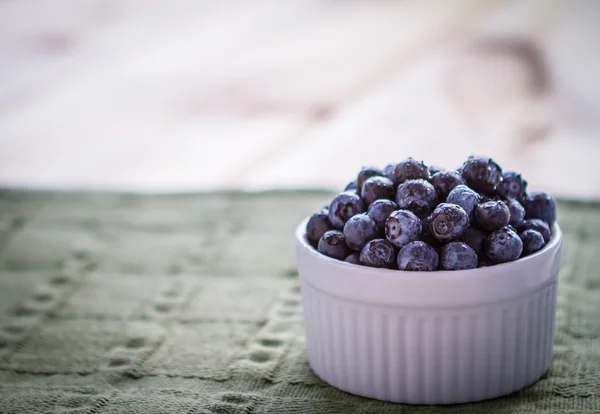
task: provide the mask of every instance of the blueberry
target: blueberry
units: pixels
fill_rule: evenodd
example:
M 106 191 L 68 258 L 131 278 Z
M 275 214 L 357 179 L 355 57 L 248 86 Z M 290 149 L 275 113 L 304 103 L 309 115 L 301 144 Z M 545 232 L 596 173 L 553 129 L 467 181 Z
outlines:
M 487 238 L 488 234 L 482 230 L 474 226 L 470 226 L 462 240 L 462 241 L 468 245 L 478 254 L 480 253 L 484 240 Z
M 394 184 L 388 178 L 381 176 L 375 176 L 367 179 L 363 184 L 361 191 L 362 198 L 365 204 L 369 205 L 377 199 L 393 199 L 395 195 L 395 191 Z
M 397 164 L 394 169 L 395 184 L 397 185 L 411 179 L 423 179 L 427 180 L 430 176 L 428 167 L 422 162 L 419 162 L 410 157 L 409 158 Z
M 444 171 L 444 169 L 440 167 L 436 166 L 429 166 L 428 168 L 431 176 L 439 172 Z
M 393 245 L 388 240 L 382 239 L 374 239 L 365 244 L 360 253 L 360 263 L 367 266 L 381 268 L 393 268 L 396 257 L 396 251 Z
M 536 252 L 540 250 L 545 245 L 545 241 L 543 235 L 539 232 L 535 230 L 531 229 L 527 229 L 519 234 L 523 244 L 523 249 L 522 256 L 527 256 Z
M 470 216 L 480 200 L 480 195 L 465 185 L 458 185 L 453 189 L 451 190 L 446 199 L 447 203 L 455 204 L 461 206 L 466 213 Z
M 362 195 L 361 191 L 364 183 L 367 179 L 376 176 L 382 176 L 383 172 L 379 168 L 373 167 L 363 167 L 359 172 L 356 180 L 357 190 L 360 196 Z
M 367 242 L 377 237 L 379 233 L 379 229 L 374 219 L 365 213 L 355 215 L 348 220 L 345 225 L 343 231 L 348 247 L 359 252 Z
M 348 183 L 344 189 L 345 192 L 350 191 L 357 191 L 357 186 L 356 181 L 351 181 L 353 182 Z
M 421 223 L 418 217 L 413 213 L 407 210 L 399 210 L 391 213 L 385 223 L 385 233 L 388 240 L 395 246 L 399 248 L 412 241 L 418 240 L 422 230 Z
M 464 236 L 469 226 L 469 219 L 467 214 L 463 208 L 456 204 L 440 203 L 435 209 L 430 217 L 429 228 L 431 234 L 440 241 L 445 242 L 458 240 Z
M 319 241 L 318 246 L 318 251 L 323 254 L 330 257 L 340 260 L 344 260 L 347 256 L 349 252 L 348 246 L 346 245 L 345 238 L 343 233 L 337 230 L 332 230 L 325 233 Z
M 382 171 L 383 175 L 385 176 L 393 182 L 395 183 L 395 177 L 394 173 L 395 167 L 397 165 L 393 164 L 387 164 Z
M 474 220 L 478 227 L 487 231 L 495 231 L 509 224 L 510 216 L 510 210 L 504 202 L 497 200 L 492 200 L 478 204 L 474 212 Z
M 442 245 L 442 243 L 432 235 L 429 226 L 431 216 L 426 216 L 421 218 L 422 231 L 420 239 L 425 242 L 431 246 L 435 248 L 440 248 Z
M 429 214 L 435 207 L 438 203 L 436 191 L 432 184 L 422 179 L 412 179 L 404 182 L 398 186 L 396 197 L 396 202 L 401 209 L 409 210 L 419 216 Z
M 512 261 L 519 258 L 523 249 L 523 244 L 519 236 L 513 231 L 505 227 L 492 232 L 485 241 L 483 247 L 483 252 L 490 261 L 494 263 L 502 263 Z
M 358 251 L 347 256 L 344 260 L 346 262 L 358 265 L 361 265 Z
M 339 230 L 343 229 L 345 224 L 348 219 L 356 214 L 364 212 L 365 208 L 363 201 L 356 193 L 345 192 L 337 195 L 331 202 L 329 210 L 329 220 L 332 225 Z
M 393 201 L 386 199 L 379 199 L 370 204 L 368 208 L 368 213 L 375 221 L 378 226 L 383 229 L 386 221 L 390 214 L 394 211 L 399 210 L 398 205 Z
M 540 219 L 525 219 L 518 227 L 517 225 L 517 230 L 520 232 L 530 229 L 534 230 L 540 233 L 543 237 L 545 242 L 549 241 L 551 237 L 551 232 L 550 228 L 546 222 Z
M 312 246 L 316 248 L 321 237 L 329 230 L 333 230 L 333 226 L 330 224 L 327 213 L 321 212 L 313 214 L 307 223 L 306 232 L 306 236 L 307 240 Z
M 549 226 L 553 225 L 556 219 L 556 207 L 554 198 L 544 192 L 539 192 L 530 192 L 524 200 L 524 205 L 526 212 L 526 218 L 531 219 L 540 219 L 545 221 Z
M 524 207 L 520 203 L 520 202 L 515 199 L 509 199 L 505 202 L 510 212 L 510 216 L 509 225 L 516 227 L 524 220 L 525 215 L 525 211 Z
M 413 241 L 401 248 L 397 257 L 397 265 L 400 270 L 413 271 L 433 271 L 438 269 L 439 263 L 439 259 L 438 254 L 434 248 L 422 241 Z
M 461 242 L 452 242 L 443 246 L 441 252 L 441 267 L 446 270 L 461 270 L 478 268 L 478 256 L 474 249 L 465 243 Z
M 502 169 L 490 158 L 470 156 L 461 168 L 461 173 L 468 186 L 475 190 L 475 191 L 487 194 L 493 194 L 497 187 L 502 182 Z
M 527 181 L 523 180 L 520 174 L 513 172 L 505 172 L 502 176 L 503 178 L 496 190 L 496 194 L 497 194 L 504 199 L 513 199 L 522 200 L 525 196 L 526 189 L 527 185 Z
M 452 189 L 453 189 L 458 185 L 464 185 L 465 183 L 461 175 L 453 171 L 440 171 L 434 174 L 433 174 L 430 180 L 436 191 L 439 200 L 445 200 Z

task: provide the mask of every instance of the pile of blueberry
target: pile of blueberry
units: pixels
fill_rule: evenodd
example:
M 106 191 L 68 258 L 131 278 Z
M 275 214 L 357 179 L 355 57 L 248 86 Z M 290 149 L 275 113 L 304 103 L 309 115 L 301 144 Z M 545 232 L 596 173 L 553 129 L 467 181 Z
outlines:
M 459 169 L 453 171 L 430 167 L 411 158 L 386 166 L 383 170 L 371 167 L 362 169 L 354 180 L 324 208 L 309 219 L 306 230 L 307 241 L 321 253 L 333 258 L 366 266 L 414 271 L 454 270 L 471 269 L 515 260 L 541 250 L 551 237 L 551 230 L 556 218 L 555 200 L 545 192 L 526 192 L 527 182 L 514 172 L 503 172 L 499 165 L 489 158 L 470 156 Z

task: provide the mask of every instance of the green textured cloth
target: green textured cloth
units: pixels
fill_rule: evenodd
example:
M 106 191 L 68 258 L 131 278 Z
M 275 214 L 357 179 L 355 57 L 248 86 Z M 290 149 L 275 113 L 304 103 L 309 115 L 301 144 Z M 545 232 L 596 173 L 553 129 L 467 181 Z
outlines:
M 0 190 L 0 413 L 371 413 L 600 413 L 600 204 L 560 203 L 559 220 L 565 232 L 565 254 L 560 279 L 555 358 L 547 376 L 525 391 L 487 402 L 443 407 L 396 405 L 349 395 L 326 385 L 311 372 L 306 361 L 299 291 L 295 262 L 293 231 L 299 221 L 330 199 L 326 192 L 275 192 L 259 194 L 226 193 L 171 196 L 23 192 Z

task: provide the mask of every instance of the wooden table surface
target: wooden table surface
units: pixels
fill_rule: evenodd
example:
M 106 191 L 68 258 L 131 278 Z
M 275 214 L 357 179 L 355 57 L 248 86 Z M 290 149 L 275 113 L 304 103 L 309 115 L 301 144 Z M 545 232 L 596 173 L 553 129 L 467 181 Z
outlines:
M 197 0 L 0 0 L 0 185 L 64 188 L 121 189 L 143 191 L 185 191 L 223 188 L 340 187 L 353 178 L 360 165 L 382 165 L 411 156 L 452 168 L 472 153 L 493 155 L 505 169 L 522 171 L 531 186 L 569 197 L 600 198 L 600 171 L 597 166 L 600 149 L 600 1 L 537 1 L 297 0 L 293 1 Z

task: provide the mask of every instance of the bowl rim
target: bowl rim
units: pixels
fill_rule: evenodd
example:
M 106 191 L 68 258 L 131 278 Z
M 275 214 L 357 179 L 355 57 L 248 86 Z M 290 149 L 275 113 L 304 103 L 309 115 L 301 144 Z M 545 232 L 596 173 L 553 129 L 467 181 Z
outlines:
M 326 294 L 369 304 L 418 307 L 449 307 L 487 304 L 520 296 L 539 290 L 555 282 L 560 266 L 563 234 L 558 223 L 554 223 L 552 237 L 543 249 L 529 256 L 513 261 L 480 268 L 463 270 L 409 271 L 377 268 L 354 264 L 331 258 L 320 253 L 307 242 L 305 234 L 308 217 L 301 221 L 296 230 L 297 261 L 301 281 Z
M 420 279 L 427 277 L 432 274 L 440 274 L 445 277 L 457 277 L 457 275 L 464 277 L 478 277 L 477 273 L 481 273 L 482 269 L 493 267 L 509 270 L 511 266 L 518 266 L 523 263 L 531 262 L 537 257 L 542 255 L 562 241 L 562 232 L 557 222 L 553 224 L 551 238 L 543 248 L 533 254 L 513 261 L 496 264 L 479 268 L 459 270 L 412 271 L 394 269 L 378 268 L 355 264 L 338 260 L 325 255 L 319 252 L 308 242 L 305 236 L 305 228 L 310 217 L 306 217 L 299 225 L 296 230 L 296 237 L 298 242 L 304 247 L 312 251 L 327 261 L 338 264 L 355 267 L 371 269 L 383 274 L 387 273 L 396 275 L 400 274 L 404 277 L 417 274 Z

